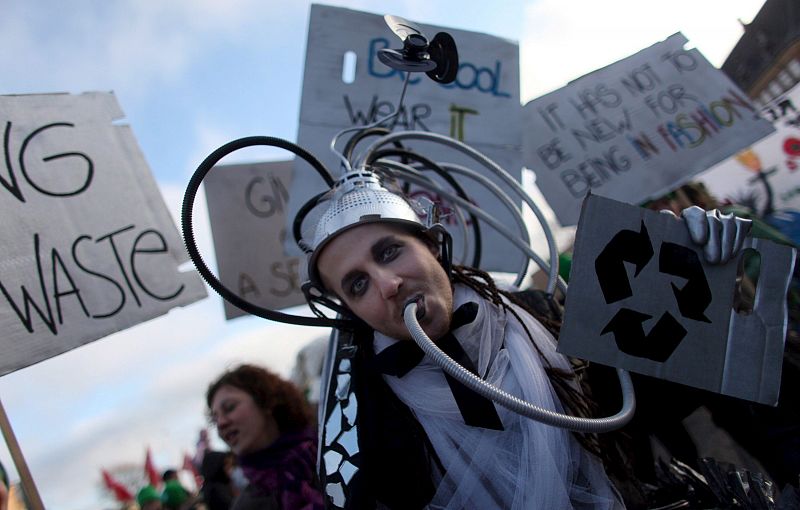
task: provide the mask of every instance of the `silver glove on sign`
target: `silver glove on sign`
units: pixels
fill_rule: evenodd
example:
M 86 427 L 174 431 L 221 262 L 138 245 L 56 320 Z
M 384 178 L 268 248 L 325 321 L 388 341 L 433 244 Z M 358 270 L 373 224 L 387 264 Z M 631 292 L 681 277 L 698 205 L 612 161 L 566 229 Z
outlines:
M 717 209 L 707 211 L 697 206 L 692 206 L 681 211 L 681 216 L 685 221 L 690 236 L 693 242 L 702 246 L 705 260 L 712 264 L 723 264 L 736 257 L 742 248 L 752 226 L 752 221 L 732 214 L 723 214 Z

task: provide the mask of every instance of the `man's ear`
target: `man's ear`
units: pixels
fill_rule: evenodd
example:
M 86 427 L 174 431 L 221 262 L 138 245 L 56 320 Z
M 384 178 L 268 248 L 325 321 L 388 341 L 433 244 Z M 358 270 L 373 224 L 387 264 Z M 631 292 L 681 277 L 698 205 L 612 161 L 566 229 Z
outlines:
M 435 242 L 430 241 L 426 243 L 427 247 L 434 257 L 438 260 L 441 258 L 441 252 L 438 246 Z
M 447 231 L 440 225 L 434 227 L 428 232 L 432 239 L 432 252 L 444 269 L 449 276 L 452 268 L 452 239 Z
M 424 232 L 419 236 L 424 243 L 432 254 L 437 258 L 437 260 L 441 258 L 440 241 L 436 235 L 430 232 Z

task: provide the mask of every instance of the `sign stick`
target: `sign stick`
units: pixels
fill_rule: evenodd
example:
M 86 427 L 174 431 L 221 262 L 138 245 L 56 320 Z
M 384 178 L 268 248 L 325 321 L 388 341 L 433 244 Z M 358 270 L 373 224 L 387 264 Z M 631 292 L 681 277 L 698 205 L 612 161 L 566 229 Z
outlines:
M 1 401 L 0 402 L 0 428 L 5 439 L 14 463 L 19 474 L 25 496 L 32 510 L 44 510 L 44 506 L 20 448 L 13 431 Z

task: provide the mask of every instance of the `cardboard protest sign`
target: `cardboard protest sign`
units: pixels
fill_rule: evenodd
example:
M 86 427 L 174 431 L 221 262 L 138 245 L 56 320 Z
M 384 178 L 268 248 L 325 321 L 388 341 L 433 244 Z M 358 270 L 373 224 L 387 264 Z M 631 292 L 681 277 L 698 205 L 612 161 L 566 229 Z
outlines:
M 735 287 L 742 257 L 723 265 L 709 265 L 704 261 L 701 249 L 692 243 L 683 221 L 671 216 L 590 194 L 585 201 L 577 231 L 563 326 L 560 334 L 558 350 L 565 354 L 745 399 L 773 405 L 777 404 L 787 320 L 786 295 L 796 255 L 793 248 L 757 238 L 748 238 L 745 247 L 760 262 L 752 309 L 734 309 L 734 296 L 741 291 Z
M 3 121 L 5 158 L 0 177 L 0 201 L 4 215 L 0 248 L 0 353 L 0 376 L 163 314 L 174 307 L 186 305 L 206 296 L 206 289 L 195 271 L 181 271 L 177 268 L 188 260 L 183 244 L 129 126 L 113 124 L 124 116 L 113 93 L 87 93 L 79 95 L 63 94 L 0 96 L 0 117 Z
M 760 117 L 745 95 L 720 71 L 715 68 L 695 49 L 683 49 L 688 40 L 678 33 L 665 40 L 622 60 L 578 79 L 563 88 L 529 102 L 523 109 L 523 149 L 525 166 L 536 172 L 536 182 L 562 224 L 575 225 L 579 217 L 581 201 L 588 192 L 635 204 L 665 194 L 697 174 L 773 131 L 771 124 Z
M 279 309 L 305 303 L 299 281 L 300 257 L 284 255 L 283 242 L 287 234 L 285 227 L 285 209 L 289 196 L 288 190 L 292 172 L 292 160 L 260 163 L 215 166 L 203 182 L 209 214 L 220 281 L 225 287 L 252 304 L 270 309 Z M 246 313 L 223 299 L 227 320 L 242 316 Z
M 313 4 L 310 17 L 298 137 L 298 144 L 316 156 L 338 177 L 340 173 L 340 160 L 328 148 L 335 134 L 345 128 L 364 126 L 395 112 L 403 87 L 404 73 L 392 69 L 378 60 L 379 49 L 402 47 L 402 42 L 389 28 L 381 15 Z M 395 131 L 411 130 L 437 133 L 461 140 L 493 159 L 519 182 L 521 174 L 520 119 L 518 45 L 500 38 L 478 33 L 419 24 L 429 39 L 442 30 L 455 38 L 459 56 L 459 67 L 455 82 L 445 85 L 433 81 L 423 73 L 412 73 L 400 114 L 388 125 Z M 508 189 L 487 170 L 459 151 L 426 141 L 402 141 L 404 146 L 434 161 L 466 166 L 488 176 L 503 189 Z M 309 165 L 297 158 L 290 195 L 289 220 L 307 199 L 325 189 L 323 181 Z M 497 247 L 507 245 L 507 241 L 487 227 L 483 236 L 482 267 L 494 270 L 518 270 L 522 256 L 510 257 Z M 458 179 L 472 200 L 507 225 L 513 225 L 513 218 L 483 186 L 477 185 L 469 178 Z M 371 136 L 356 146 L 356 155 L 378 138 Z M 423 195 L 440 202 L 440 196 L 418 189 L 411 195 Z M 462 237 L 459 229 L 453 227 L 457 255 Z M 337 147 L 341 152 L 353 132 L 340 138 Z M 287 242 L 288 253 L 300 253 L 296 246 Z M 351 64 L 352 76 L 345 76 L 348 69 L 344 63 Z M 452 227 L 456 219 L 451 217 L 446 220 Z
M 698 177 L 717 198 L 738 203 L 752 204 L 757 213 L 762 214 L 772 211 L 800 211 L 800 84 L 761 109 L 763 117 L 773 122 L 775 132 L 758 141 L 746 150 L 716 165 Z

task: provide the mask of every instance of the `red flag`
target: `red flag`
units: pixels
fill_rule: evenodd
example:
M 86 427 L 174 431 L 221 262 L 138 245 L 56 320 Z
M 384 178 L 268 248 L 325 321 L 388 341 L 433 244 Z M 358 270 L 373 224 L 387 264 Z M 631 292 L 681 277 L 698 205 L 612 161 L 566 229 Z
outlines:
M 184 453 L 183 464 L 182 468 L 191 472 L 194 477 L 195 482 L 198 489 L 202 486 L 203 479 L 198 470 L 192 458 L 188 453 Z
M 162 480 L 152 461 L 151 452 L 148 446 L 146 453 L 145 466 L 144 464 L 145 473 L 150 485 L 157 489 L 161 484 Z
M 117 501 L 124 502 L 130 501 L 134 499 L 132 495 L 125 486 L 115 480 L 109 472 L 103 469 L 102 474 L 104 482 L 107 488 L 113 492 Z

